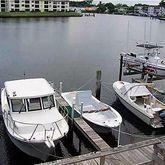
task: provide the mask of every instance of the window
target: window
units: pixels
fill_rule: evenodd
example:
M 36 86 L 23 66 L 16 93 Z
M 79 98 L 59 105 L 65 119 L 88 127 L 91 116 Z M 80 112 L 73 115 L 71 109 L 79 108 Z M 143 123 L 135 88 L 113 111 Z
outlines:
M 19 8 L 19 4 L 15 4 L 15 7 L 18 8 Z
M 24 104 L 22 99 L 13 99 L 11 100 L 12 106 L 12 111 L 15 112 L 25 112 L 26 111 L 25 108 L 25 104 Z
M 35 1 L 35 4 L 39 4 L 39 1 Z
M 40 98 L 30 98 L 32 99 L 27 99 L 27 106 L 29 111 L 41 110 L 41 105 Z
M 39 8 L 39 5 L 35 5 L 35 8 Z
M 1 7 L 5 7 L 5 4 L 1 4 Z
M 55 106 L 54 101 L 53 95 L 50 96 L 42 97 L 43 107 L 45 109 L 50 108 Z
M 44 1 L 44 4 L 48 4 L 48 1 Z

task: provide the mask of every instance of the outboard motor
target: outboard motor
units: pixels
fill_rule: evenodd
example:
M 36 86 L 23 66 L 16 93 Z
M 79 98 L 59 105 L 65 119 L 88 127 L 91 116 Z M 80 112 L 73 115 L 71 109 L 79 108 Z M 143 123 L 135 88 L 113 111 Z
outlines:
M 165 109 L 164 109 L 159 112 L 159 116 L 164 124 L 165 122 Z

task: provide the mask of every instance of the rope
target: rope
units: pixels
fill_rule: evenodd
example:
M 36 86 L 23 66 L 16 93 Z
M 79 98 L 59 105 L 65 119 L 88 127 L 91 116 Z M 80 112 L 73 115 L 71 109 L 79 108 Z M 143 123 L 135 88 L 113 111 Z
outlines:
M 130 136 L 134 137 L 139 138 L 149 139 L 157 137 L 158 136 L 153 136 L 147 137 L 142 135 L 132 134 L 127 132 L 121 131 L 120 132 L 120 133 Z M 110 128 L 114 131 L 119 132 L 119 130 L 114 128 Z
M 77 91 L 81 89 L 91 82 L 95 77 L 96 76 L 92 76 L 86 83 L 80 86 L 77 90 Z
M 39 149 L 35 146 L 32 144 L 30 144 L 35 150 L 41 153 L 51 156 L 55 158 L 63 159 L 65 157 L 56 156 L 52 154 L 48 153 L 45 152 Z
M 113 85 L 113 82 L 108 82 L 102 81 L 103 84 L 112 85 Z

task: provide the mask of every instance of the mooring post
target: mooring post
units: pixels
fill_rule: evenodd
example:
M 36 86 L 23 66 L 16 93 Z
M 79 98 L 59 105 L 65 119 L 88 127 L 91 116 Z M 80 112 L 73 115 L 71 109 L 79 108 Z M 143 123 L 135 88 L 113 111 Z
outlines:
M 63 88 L 63 82 L 60 82 L 60 90 L 59 88 L 60 94 L 62 94 Z
M 105 165 L 105 156 L 101 156 L 100 159 L 100 165 Z
M 120 82 L 122 78 L 122 74 L 123 62 L 123 56 L 124 55 L 120 54 L 120 65 L 119 76 L 119 80 Z
M 95 89 L 96 97 L 99 101 L 100 100 L 101 88 L 101 70 L 97 70 L 99 71 L 96 71 L 96 91 Z
M 120 142 L 121 130 L 121 124 L 119 125 L 118 138 L 118 142 L 117 146 L 119 147 L 120 146 Z
M 80 112 L 80 116 L 82 119 L 83 109 L 83 102 L 81 102 Z
M 142 67 L 142 73 L 141 78 L 143 81 L 145 73 L 145 68 L 144 63 Z
M 73 126 L 74 119 L 74 115 L 75 103 L 75 98 L 74 96 L 72 106 L 71 119 L 72 124 Z

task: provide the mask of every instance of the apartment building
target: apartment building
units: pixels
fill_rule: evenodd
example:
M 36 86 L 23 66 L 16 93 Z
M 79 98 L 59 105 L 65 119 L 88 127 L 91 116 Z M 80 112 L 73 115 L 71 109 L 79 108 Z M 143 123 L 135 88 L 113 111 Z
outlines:
M 0 0 L 0 12 L 6 11 L 7 12 L 14 12 L 14 11 L 18 12 L 18 11 L 22 12 L 26 11 L 30 12 L 37 11 L 43 12 L 60 11 L 69 11 L 69 0 Z

